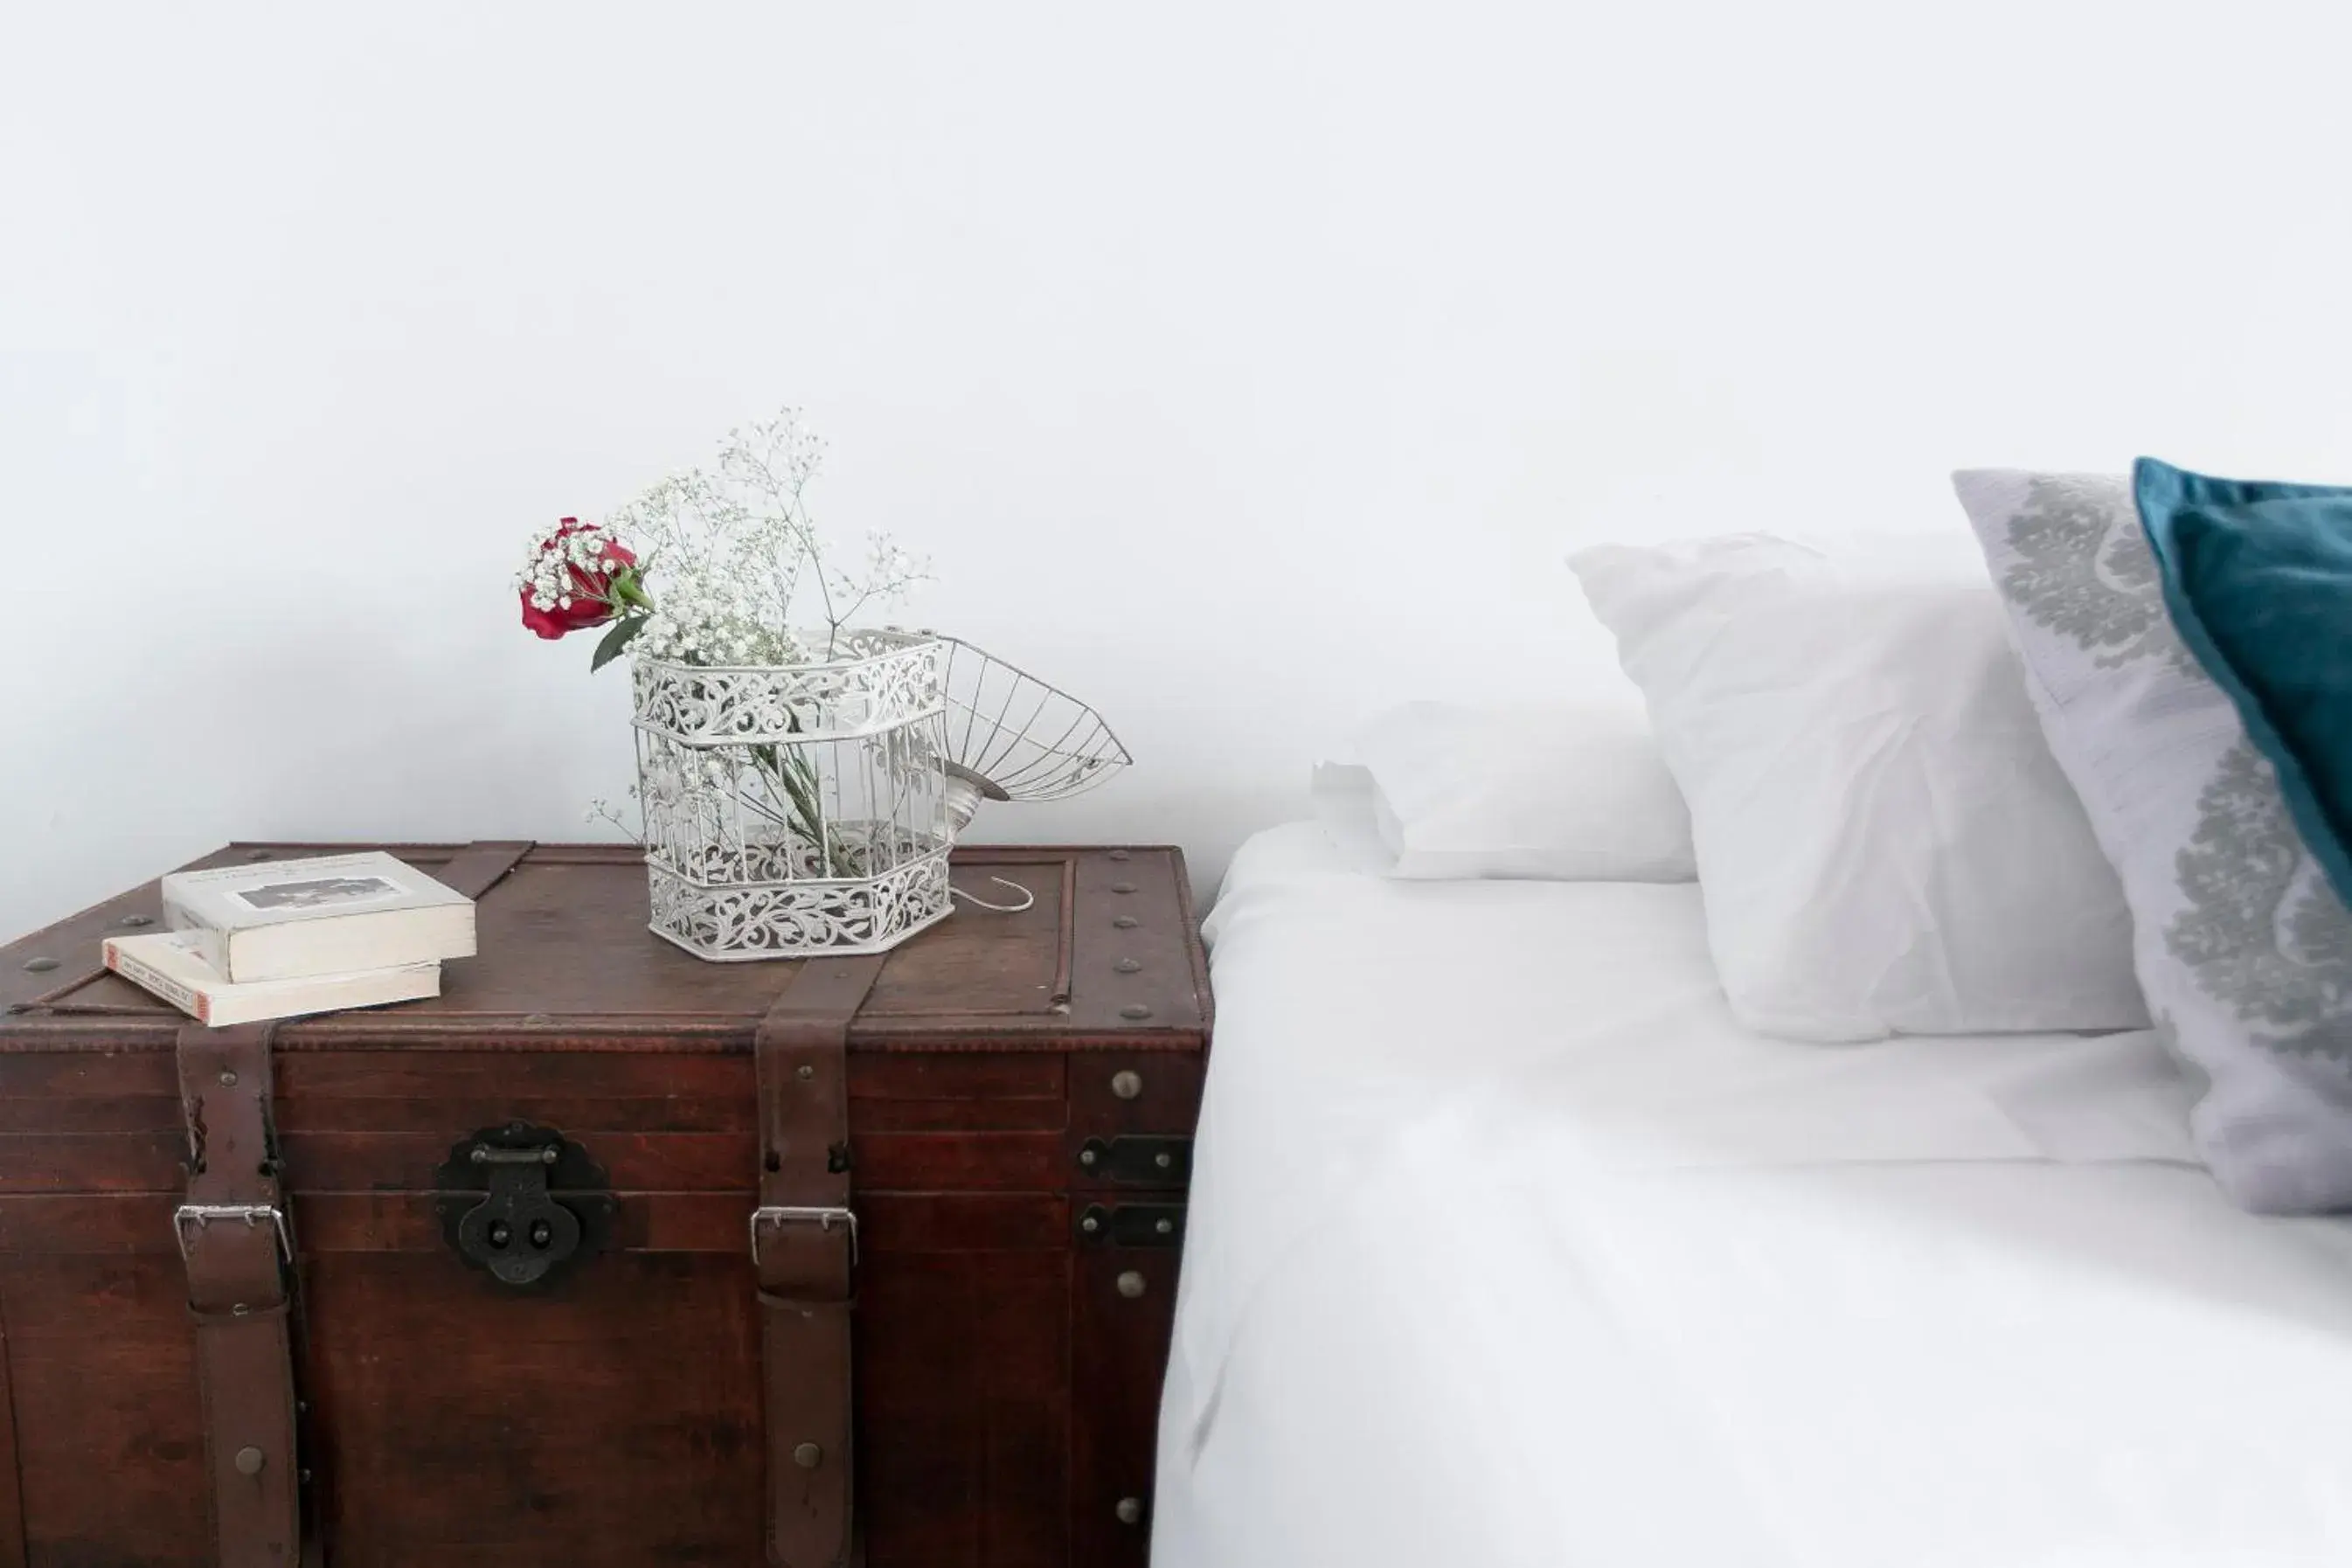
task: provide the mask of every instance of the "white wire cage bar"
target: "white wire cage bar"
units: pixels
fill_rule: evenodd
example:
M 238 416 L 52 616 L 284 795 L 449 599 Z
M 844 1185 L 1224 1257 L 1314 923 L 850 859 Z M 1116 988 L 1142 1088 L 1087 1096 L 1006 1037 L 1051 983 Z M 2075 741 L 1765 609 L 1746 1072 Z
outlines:
M 1095 787 L 1130 762 L 1127 750 L 1098 713 L 1063 690 L 967 642 L 940 637 L 947 654 L 941 678 L 946 710 L 950 822 L 959 832 L 982 800 L 1056 801 Z
M 950 913 L 942 650 L 934 637 L 867 631 L 834 638 L 836 658 L 782 667 L 693 667 L 645 658 L 635 665 L 639 791 L 654 931 L 708 960 L 731 961 L 883 952 Z

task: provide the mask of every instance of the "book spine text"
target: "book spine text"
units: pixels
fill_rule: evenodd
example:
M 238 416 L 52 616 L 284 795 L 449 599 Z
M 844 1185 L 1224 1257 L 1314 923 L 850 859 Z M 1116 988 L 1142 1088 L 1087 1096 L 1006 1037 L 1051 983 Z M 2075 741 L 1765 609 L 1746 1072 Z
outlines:
M 114 942 L 109 941 L 103 946 L 104 967 L 170 1003 L 201 1022 L 209 1023 L 210 1005 L 207 995 L 165 974 L 148 964 L 121 952 Z

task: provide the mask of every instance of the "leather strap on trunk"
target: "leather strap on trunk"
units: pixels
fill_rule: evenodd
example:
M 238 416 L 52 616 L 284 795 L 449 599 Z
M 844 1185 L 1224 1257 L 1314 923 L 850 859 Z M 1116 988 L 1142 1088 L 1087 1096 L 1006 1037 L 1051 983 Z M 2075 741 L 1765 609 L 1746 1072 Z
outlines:
M 479 900 L 535 847 L 533 841 L 476 841 L 451 858 L 436 879 L 468 899 Z
M 271 1119 L 273 1087 L 269 1025 L 210 1029 L 192 1023 L 178 1034 L 177 1062 L 189 1149 L 186 1200 L 174 1215 L 195 1328 L 197 1366 L 206 1440 L 216 1562 L 220 1568 L 297 1568 L 300 1536 L 294 1385 L 287 1267 L 292 1256 L 291 1232 L 279 1184 Z
M 850 1210 L 846 1044 L 848 1027 L 885 963 L 877 955 L 808 961 L 757 1027 L 755 1047 L 761 1136 L 760 1205 L 752 1218 L 751 1241 L 761 1306 L 767 1446 L 767 1557 L 773 1568 L 839 1568 L 850 1561 L 853 1524 L 851 1310 L 855 1295 L 856 1220 Z
M 26 1568 L 27 1552 L 22 1502 L 22 1490 L 14 1413 L 14 1405 L 5 1321 L 0 1322 L 0 1568 Z

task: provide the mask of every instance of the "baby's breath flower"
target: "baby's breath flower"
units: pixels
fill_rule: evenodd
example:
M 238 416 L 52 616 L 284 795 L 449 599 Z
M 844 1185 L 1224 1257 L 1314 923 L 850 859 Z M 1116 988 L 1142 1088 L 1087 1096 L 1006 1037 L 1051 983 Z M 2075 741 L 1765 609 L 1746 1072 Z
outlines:
M 929 574 L 924 564 L 883 536 L 872 540 L 865 572 L 855 575 L 827 570 L 824 540 L 806 510 L 803 494 L 822 461 L 823 444 L 788 409 L 772 420 L 730 432 L 713 471 L 696 469 L 664 479 L 613 515 L 608 525 L 642 550 L 656 612 L 648 616 L 631 647 L 635 655 L 689 664 L 792 664 L 824 655 L 834 637 L 867 608 L 895 601 Z M 811 648 L 793 630 L 812 608 L 824 623 L 824 643 Z

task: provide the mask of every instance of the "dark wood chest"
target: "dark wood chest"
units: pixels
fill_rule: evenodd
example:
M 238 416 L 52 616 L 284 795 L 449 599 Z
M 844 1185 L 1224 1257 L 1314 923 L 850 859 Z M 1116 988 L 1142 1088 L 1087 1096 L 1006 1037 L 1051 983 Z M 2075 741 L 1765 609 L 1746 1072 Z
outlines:
M 480 896 L 478 958 L 448 964 L 439 1001 L 286 1022 L 262 1035 L 259 1162 L 205 1096 L 232 1078 L 160 1003 L 96 970 L 100 939 L 155 920 L 152 883 L 0 952 L 0 1568 L 280 1563 L 239 1515 L 279 1466 L 297 1488 L 301 1560 L 345 1568 L 510 1568 L 787 1562 L 770 1519 L 795 1463 L 824 1478 L 838 1458 L 778 1432 L 771 1316 L 751 1252 L 762 1212 L 772 1247 L 855 1245 L 847 1310 L 857 1552 L 871 1568 L 1086 1568 L 1145 1561 L 1155 1407 L 1172 1310 L 1185 1183 L 1210 1023 L 1209 993 L 1181 856 L 1170 848 L 961 850 L 956 883 L 998 903 L 1008 878 L 1036 895 L 1021 914 L 967 909 L 887 955 L 847 1024 L 841 1060 L 850 1237 L 762 1194 L 765 1020 L 820 964 L 700 963 L 646 932 L 643 868 L 620 847 L 531 847 Z M 239 1246 L 264 1260 L 279 1215 L 292 1260 L 283 1268 L 293 1452 L 231 1435 L 212 1391 L 241 1363 L 205 1363 L 200 1324 L 240 1324 L 248 1303 L 191 1301 L 194 1268 Z M 536 1281 L 508 1285 L 462 1247 L 468 1215 L 499 1196 L 519 1247 L 551 1202 L 580 1224 L 581 1246 Z M 243 1208 L 198 1201 L 258 1173 L 270 1201 Z M 387 846 L 428 872 L 452 865 L 452 847 Z M 309 852 L 307 846 L 236 846 L 200 865 Z

